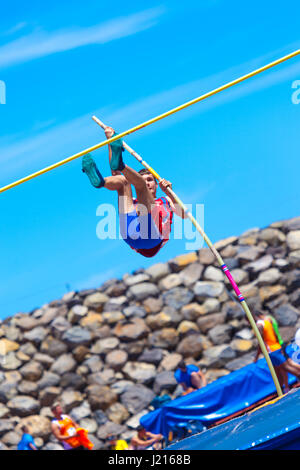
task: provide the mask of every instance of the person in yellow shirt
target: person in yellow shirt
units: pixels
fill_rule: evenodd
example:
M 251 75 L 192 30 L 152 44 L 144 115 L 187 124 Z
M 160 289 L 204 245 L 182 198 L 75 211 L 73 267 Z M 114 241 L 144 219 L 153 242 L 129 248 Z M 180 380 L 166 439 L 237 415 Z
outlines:
M 125 440 L 119 439 L 116 438 L 118 437 L 114 435 L 110 435 L 107 439 L 108 439 L 110 447 L 110 450 L 128 450 L 128 444 Z

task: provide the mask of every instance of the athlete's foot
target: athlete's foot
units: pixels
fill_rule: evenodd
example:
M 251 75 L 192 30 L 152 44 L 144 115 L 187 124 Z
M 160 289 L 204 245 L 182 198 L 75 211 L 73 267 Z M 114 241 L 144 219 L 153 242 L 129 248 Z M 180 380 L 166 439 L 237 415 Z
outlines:
M 117 174 L 113 172 L 121 172 L 125 167 L 125 165 L 122 158 L 122 152 L 124 151 L 123 144 L 123 143 L 121 139 L 119 139 L 109 144 L 111 148 L 112 153 L 111 151 L 110 165 L 112 172 L 112 174 Z M 106 138 L 109 139 L 115 135 L 117 135 L 116 134 L 115 130 L 111 127 L 107 126 L 104 130 L 105 132 Z
M 94 187 L 99 188 L 103 187 L 105 182 L 92 157 L 89 153 L 83 157 L 82 162 L 82 171 L 87 174 L 88 177 L 91 183 Z

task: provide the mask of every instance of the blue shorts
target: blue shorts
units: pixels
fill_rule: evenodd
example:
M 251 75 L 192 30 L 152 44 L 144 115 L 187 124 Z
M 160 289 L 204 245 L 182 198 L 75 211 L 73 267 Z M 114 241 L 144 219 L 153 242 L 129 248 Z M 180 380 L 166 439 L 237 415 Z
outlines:
M 274 367 L 279 366 L 285 362 L 286 362 L 287 359 L 284 356 L 282 352 L 282 349 L 277 349 L 279 350 L 274 351 L 269 354 L 271 361 Z
M 158 229 L 152 218 L 151 213 L 149 213 L 146 215 L 138 215 L 135 210 L 131 212 L 126 214 L 119 213 L 120 229 L 121 235 L 125 242 L 130 245 L 134 249 L 150 249 L 155 247 L 161 243 L 162 239 Z

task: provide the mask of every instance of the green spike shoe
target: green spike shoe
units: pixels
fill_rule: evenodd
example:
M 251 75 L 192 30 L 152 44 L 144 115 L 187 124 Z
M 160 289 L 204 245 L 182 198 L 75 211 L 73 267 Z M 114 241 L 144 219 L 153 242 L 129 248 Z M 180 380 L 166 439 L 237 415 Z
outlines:
M 83 157 L 82 162 L 82 171 L 87 174 L 91 184 L 96 188 L 100 188 L 104 186 L 104 179 L 101 174 L 96 165 L 91 155 L 87 154 Z

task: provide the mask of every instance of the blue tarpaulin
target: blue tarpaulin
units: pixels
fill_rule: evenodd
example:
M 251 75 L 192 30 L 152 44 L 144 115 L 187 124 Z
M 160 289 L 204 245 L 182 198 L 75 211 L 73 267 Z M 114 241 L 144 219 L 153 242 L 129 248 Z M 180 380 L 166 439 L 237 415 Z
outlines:
M 254 363 L 248 365 L 221 378 L 220 378 L 201 389 L 179 398 L 171 401 L 162 407 L 145 415 L 140 419 L 140 423 L 149 431 L 155 433 L 160 433 L 167 437 L 169 433 L 177 426 L 184 426 L 191 420 L 199 420 L 203 426 L 208 427 L 214 423 L 230 416 L 245 409 L 271 395 L 277 392 L 267 364 L 264 358 Z M 289 384 L 294 383 L 297 379 L 289 374 Z M 287 353 L 293 352 L 292 346 L 288 346 Z
M 199 434 L 189 437 L 167 447 L 167 450 L 300 450 L 300 390 L 296 389 L 291 391 L 286 395 L 276 401 L 259 408 L 240 417 L 214 427 Z

